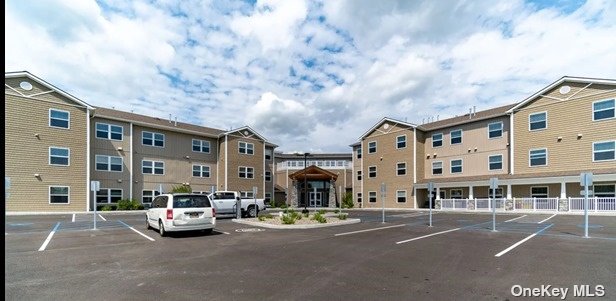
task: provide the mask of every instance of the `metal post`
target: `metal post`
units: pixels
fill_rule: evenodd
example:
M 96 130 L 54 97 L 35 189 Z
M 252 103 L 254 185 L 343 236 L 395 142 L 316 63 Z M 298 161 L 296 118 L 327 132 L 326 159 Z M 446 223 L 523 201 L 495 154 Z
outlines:
M 96 192 L 95 190 L 91 193 L 93 193 L 93 199 L 94 209 L 93 226 L 93 230 L 96 230 L 97 228 L 97 218 L 96 220 L 97 212 L 97 207 L 96 196 Z
M 339 201 L 339 206 L 340 214 L 342 213 L 341 208 L 342 210 L 342 205 L 343 197 L 342 193 L 343 189 L 342 191 L 342 186 L 339 186 L 339 196 L 340 194 Z
M 496 189 L 492 189 L 492 199 L 494 203 L 493 206 L 492 210 L 493 212 L 493 224 L 492 231 L 496 231 L 495 221 L 495 217 L 496 201 L 495 195 Z
M 429 227 L 432 227 L 432 193 L 433 192 L 429 191 Z
M 585 233 L 584 237 L 587 238 L 588 238 L 588 196 L 589 192 L 588 179 L 588 174 L 583 175 L 587 178 L 585 179 L 584 192 L 584 199 L 585 203 L 584 207 L 585 223 Z

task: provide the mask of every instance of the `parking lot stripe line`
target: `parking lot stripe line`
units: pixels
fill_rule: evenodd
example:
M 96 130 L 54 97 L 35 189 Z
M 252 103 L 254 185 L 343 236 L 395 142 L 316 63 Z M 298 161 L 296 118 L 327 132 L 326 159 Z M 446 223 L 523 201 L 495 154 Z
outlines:
M 75 222 L 75 214 L 73 214 L 72 217 L 72 222 Z
M 343 233 L 339 233 L 334 235 L 335 236 L 340 236 L 353 234 L 367 232 L 379 230 L 392 228 L 406 226 L 406 224 L 402 224 L 400 225 L 396 225 L 384 227 L 375 228 L 371 229 L 361 230 Z
M 551 224 L 532 234 L 520 241 L 511 246 L 506 249 L 495 255 L 495 257 L 499 257 L 505 254 L 513 249 L 518 246 L 525 242 L 544 231 L 545 230 L 553 226 L 555 224 Z
M 558 214 L 555 214 L 537 223 L 540 224 L 541 224 L 546 221 L 552 218 Z
M 108 221 L 100 214 L 97 215 L 104 221 Z
M 222 231 L 217 230 L 213 230 L 215 231 L 219 233 L 220 233 L 224 234 L 229 235 L 230 233 Z
M 124 225 L 135 232 L 142 236 L 151 241 L 155 241 L 156 240 L 152 238 L 135 229 L 127 224 L 123 222 L 118 220 L 118 222 Z
M 513 221 L 527 216 L 528 215 L 523 215 L 512 219 L 506 220 L 505 223 Z
M 51 239 L 55 233 L 60 224 L 60 222 L 57 222 L 55 226 L 52 231 L 51 231 L 46 239 L 42 245 L 38 250 L 39 251 L 44 251 L 51 240 Z
M 462 228 L 454 228 L 456 229 L 452 229 L 435 233 L 414 238 L 402 241 L 396 242 L 396 244 L 400 244 L 405 243 L 416 240 L 433 236 L 447 233 L 459 230 Z

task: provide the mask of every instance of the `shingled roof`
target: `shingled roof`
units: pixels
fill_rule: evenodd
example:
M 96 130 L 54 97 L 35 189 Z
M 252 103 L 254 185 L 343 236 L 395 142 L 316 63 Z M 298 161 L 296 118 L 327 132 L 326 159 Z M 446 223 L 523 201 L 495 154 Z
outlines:
M 418 126 L 418 129 L 426 131 L 430 131 L 442 128 L 473 122 L 477 121 L 501 116 L 506 115 L 508 110 L 514 107 L 518 103 L 516 103 L 490 109 L 482 111 L 478 111 L 469 118 L 469 114 L 467 114 L 434 122 L 423 124 Z

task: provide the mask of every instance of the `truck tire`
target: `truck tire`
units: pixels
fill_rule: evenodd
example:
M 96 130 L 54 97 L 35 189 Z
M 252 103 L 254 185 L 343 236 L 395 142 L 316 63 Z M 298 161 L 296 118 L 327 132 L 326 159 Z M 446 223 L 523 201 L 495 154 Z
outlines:
M 256 217 L 258 213 L 258 210 L 254 207 L 256 206 L 252 205 L 248 207 L 247 216 L 250 217 Z
M 163 221 L 159 221 L 159 233 L 161 237 L 162 237 L 166 236 L 167 232 L 165 231 L 164 226 L 162 222 Z

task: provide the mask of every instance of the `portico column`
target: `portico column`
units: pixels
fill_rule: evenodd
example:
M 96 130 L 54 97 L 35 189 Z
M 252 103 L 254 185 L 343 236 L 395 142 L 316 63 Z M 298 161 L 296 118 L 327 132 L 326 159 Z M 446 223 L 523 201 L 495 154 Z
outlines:
M 567 198 L 566 188 L 566 184 L 563 180 L 563 182 L 561 182 L 561 189 L 560 198 L 563 199 Z
M 437 186 L 436 189 L 436 200 L 440 200 L 441 199 L 440 196 L 440 187 Z
M 512 188 L 511 184 L 507 184 L 507 189 L 506 198 L 508 199 L 512 199 Z
M 473 186 L 469 186 L 469 193 L 468 197 L 469 199 L 473 199 L 474 197 Z

